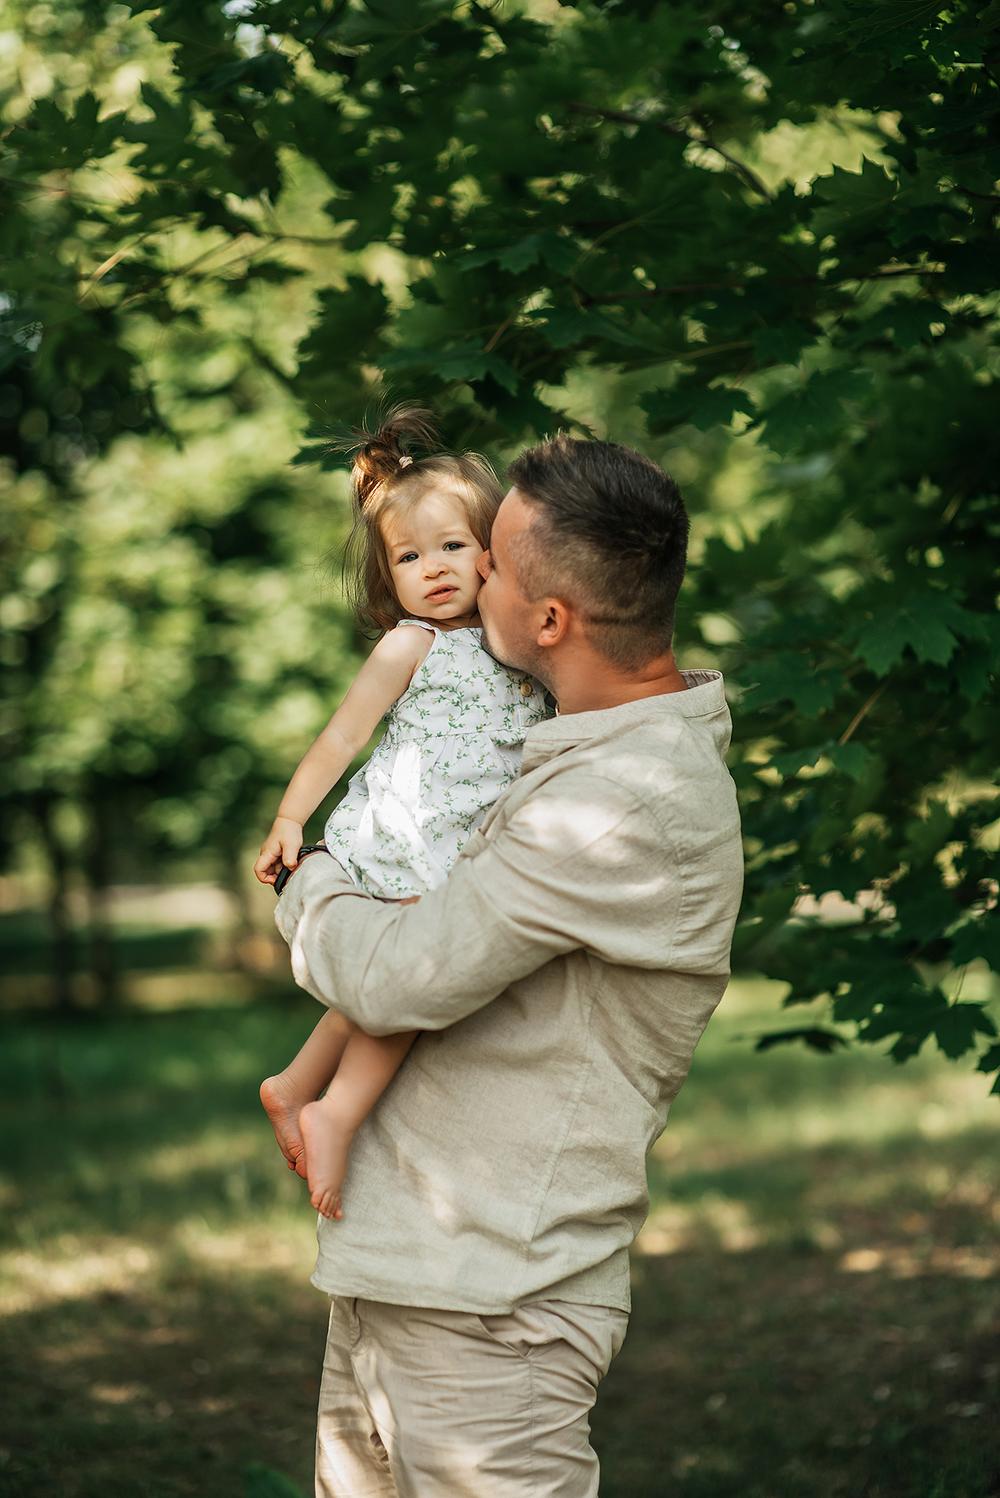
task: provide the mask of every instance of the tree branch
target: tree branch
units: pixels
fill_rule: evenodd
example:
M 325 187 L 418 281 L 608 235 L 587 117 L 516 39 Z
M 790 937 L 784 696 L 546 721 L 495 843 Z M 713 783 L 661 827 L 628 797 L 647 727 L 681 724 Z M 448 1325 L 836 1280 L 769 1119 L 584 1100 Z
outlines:
M 679 283 L 670 286 L 601 294 L 594 297 L 582 292 L 584 304 L 589 305 L 647 299 L 661 296 L 694 292 L 730 289 L 744 289 L 765 282 L 778 285 L 817 284 L 832 286 L 894 278 L 904 276 L 942 275 L 945 267 L 896 267 L 876 271 L 856 273 L 834 278 L 819 276 L 780 276 L 755 278 L 749 281 L 732 278 L 715 281 Z
M 848 726 L 837 740 L 838 746 L 846 744 L 864 719 L 874 706 L 885 690 L 888 684 L 888 677 L 880 683 L 861 706 Z
M 573 112 L 611 121 L 639 126 L 651 126 L 665 133 L 682 138 L 715 152 L 730 166 L 750 189 L 766 200 L 771 201 L 771 194 L 763 182 L 752 170 L 723 147 L 698 124 L 702 134 L 696 134 L 680 125 L 661 118 L 646 118 L 620 110 L 594 106 L 575 100 L 568 106 Z

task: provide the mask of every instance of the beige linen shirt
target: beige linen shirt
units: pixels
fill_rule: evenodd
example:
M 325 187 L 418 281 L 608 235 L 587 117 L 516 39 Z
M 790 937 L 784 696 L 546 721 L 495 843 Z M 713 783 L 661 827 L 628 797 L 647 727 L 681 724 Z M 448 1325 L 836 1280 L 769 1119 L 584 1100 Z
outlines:
M 645 1158 L 689 1069 L 695 1047 L 727 984 L 731 939 L 743 885 L 740 828 L 734 785 L 723 760 L 732 727 L 719 672 L 686 671 L 688 690 L 548 720 L 530 729 L 525 743 L 522 774 L 494 805 L 443 884 L 410 907 L 383 903 L 361 894 L 332 858 L 317 852 L 293 875 L 277 905 L 276 924 L 290 946 L 296 983 L 376 1036 L 410 1028 L 424 1031 L 354 1140 L 340 1221 L 319 1220 L 319 1255 L 312 1282 L 324 1291 L 398 1304 L 497 1314 L 542 1296 L 630 1309 L 628 1250 L 648 1211 Z

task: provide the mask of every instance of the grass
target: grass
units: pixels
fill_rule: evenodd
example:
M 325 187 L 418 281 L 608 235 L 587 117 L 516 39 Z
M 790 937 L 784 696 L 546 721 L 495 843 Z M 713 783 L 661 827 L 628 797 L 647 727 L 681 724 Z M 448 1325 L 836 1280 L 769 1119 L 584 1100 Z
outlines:
M 774 1016 L 774 996 L 766 983 L 735 983 L 699 1049 L 692 1073 L 650 1162 L 651 1214 L 634 1253 L 634 1310 L 626 1344 L 603 1386 L 593 1425 L 606 1498 L 990 1498 L 999 1491 L 995 1106 L 983 1079 L 929 1055 L 902 1068 L 862 1051 L 827 1058 L 788 1049 L 755 1056 L 742 1036 Z M 40 1012 L 4 1017 L 0 1066 L 3 1134 L 10 1165 L 0 1184 L 0 1288 L 7 1389 L 0 1414 L 0 1492 L 13 1498 L 57 1491 L 61 1498 L 267 1497 L 311 1488 L 312 1425 L 324 1331 L 324 1300 L 309 1284 L 315 1227 L 299 1185 L 282 1167 L 255 1099 L 258 1079 L 297 1046 L 317 1011 L 294 992 L 282 1002 L 166 1007 L 57 1024 Z

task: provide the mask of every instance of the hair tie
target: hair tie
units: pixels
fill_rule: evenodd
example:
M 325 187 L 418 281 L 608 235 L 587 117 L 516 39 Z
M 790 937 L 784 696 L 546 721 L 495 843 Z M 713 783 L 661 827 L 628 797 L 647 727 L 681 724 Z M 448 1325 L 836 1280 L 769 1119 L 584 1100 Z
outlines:
M 401 454 L 398 460 L 398 468 L 404 468 L 413 463 L 413 457 L 407 454 Z

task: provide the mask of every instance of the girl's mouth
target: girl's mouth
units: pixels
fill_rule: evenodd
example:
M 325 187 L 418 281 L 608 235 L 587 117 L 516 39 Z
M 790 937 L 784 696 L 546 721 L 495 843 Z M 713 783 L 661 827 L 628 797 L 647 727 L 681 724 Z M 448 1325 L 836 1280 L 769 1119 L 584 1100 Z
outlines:
M 444 601 L 458 591 L 456 587 L 451 585 L 444 585 L 434 590 L 427 595 L 428 601 Z

